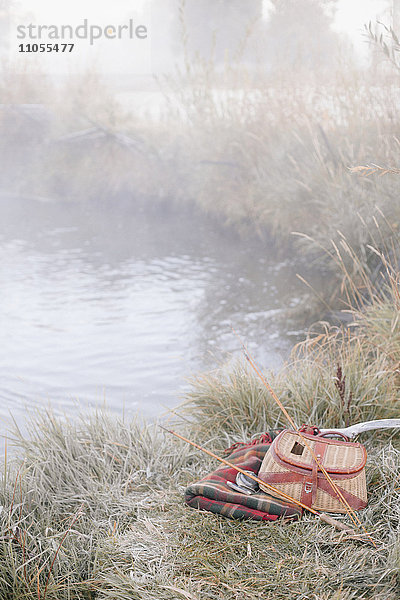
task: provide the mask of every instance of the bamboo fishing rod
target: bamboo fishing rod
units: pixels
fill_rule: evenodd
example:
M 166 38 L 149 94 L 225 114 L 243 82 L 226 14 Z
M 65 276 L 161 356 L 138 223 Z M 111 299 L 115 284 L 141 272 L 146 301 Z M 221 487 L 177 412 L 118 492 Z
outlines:
M 356 514 L 347 501 L 338 487 L 332 479 L 316 455 L 306 439 L 296 425 L 279 398 L 256 364 L 253 358 L 248 351 L 244 343 L 236 331 L 232 328 L 233 332 L 240 342 L 246 359 L 271 395 L 285 416 L 289 423 L 302 439 L 322 473 L 323 473 L 342 503 L 348 515 L 355 526 L 361 528 L 375 547 L 376 545 L 372 538 Z
M 245 475 L 259 484 L 281 497 L 306 510 L 320 518 L 320 520 L 334 527 L 339 530 L 343 531 L 350 535 L 357 535 L 356 531 L 345 524 L 324 513 L 322 513 L 308 506 L 293 498 L 289 495 L 277 489 L 273 486 L 265 482 L 255 475 L 251 474 L 247 471 L 225 459 L 217 455 L 211 451 L 179 434 L 160 425 L 160 428 L 212 457 L 222 463 Z M 373 539 L 371 540 L 374 545 Z

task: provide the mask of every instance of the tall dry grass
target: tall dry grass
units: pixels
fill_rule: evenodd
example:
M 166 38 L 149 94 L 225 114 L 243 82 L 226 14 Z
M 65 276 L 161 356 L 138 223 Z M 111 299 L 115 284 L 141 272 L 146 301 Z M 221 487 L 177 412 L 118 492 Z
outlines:
M 372 163 L 395 166 L 398 153 L 398 113 L 397 90 L 390 73 L 383 69 L 371 72 L 342 64 L 335 73 L 318 77 L 319 73 L 281 73 L 267 74 L 229 65 L 222 71 L 205 60 L 187 65 L 183 72 L 160 81 L 160 95 L 164 96 L 165 103 L 159 119 L 141 118 L 118 105 L 111 89 L 94 74 L 66 82 L 64 87 L 51 91 L 51 102 L 46 104 L 47 115 L 38 121 L 17 108 L 24 80 L 13 81 L 3 75 L 0 95 L 3 99 L 0 152 L 3 167 L 0 171 L 1 190 L 45 196 L 57 199 L 96 202 L 100 197 L 112 203 L 118 195 L 127 198 L 133 205 L 141 199 L 153 204 L 161 199 L 175 206 L 196 206 L 247 236 L 274 237 L 279 247 L 294 246 L 329 265 L 328 255 L 318 249 L 344 236 L 361 258 L 368 254 L 369 229 L 380 210 L 393 228 L 397 229 L 400 217 L 397 199 L 397 179 L 395 175 L 363 177 L 350 171 L 350 167 Z M 29 91 L 34 83 L 27 75 L 25 84 L 31 96 L 44 103 L 44 97 Z M 300 232 L 315 240 L 314 244 L 292 236 L 292 232 Z
M 181 109 L 180 125 L 182 176 L 186 184 L 182 194 L 193 199 L 204 209 L 250 235 L 273 235 L 282 243 L 287 242 L 293 230 L 305 233 L 321 243 L 338 239 L 338 230 L 357 248 L 365 247 L 367 229 L 360 224 L 360 216 L 369 226 L 378 206 L 392 223 L 398 223 L 395 178 L 363 178 L 350 173 L 349 167 L 370 161 L 394 163 L 398 153 L 397 136 L 398 109 L 395 86 L 384 74 L 375 81 L 365 73 L 346 69 L 328 79 L 316 81 L 311 74 L 307 80 L 289 74 L 285 77 L 252 79 L 244 74 L 221 82 L 221 75 L 207 65 L 200 68 L 200 73 L 192 76 L 188 86 L 183 78 L 173 91 Z

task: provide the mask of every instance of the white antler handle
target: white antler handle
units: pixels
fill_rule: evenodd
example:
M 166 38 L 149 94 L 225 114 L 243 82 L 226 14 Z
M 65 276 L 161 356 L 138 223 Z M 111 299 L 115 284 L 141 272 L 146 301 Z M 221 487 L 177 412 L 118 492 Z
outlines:
M 320 429 L 321 433 L 340 433 L 345 435 L 350 438 L 352 438 L 361 433 L 372 430 L 394 428 L 400 428 L 400 419 L 380 419 L 356 424 L 345 428 L 335 429 Z

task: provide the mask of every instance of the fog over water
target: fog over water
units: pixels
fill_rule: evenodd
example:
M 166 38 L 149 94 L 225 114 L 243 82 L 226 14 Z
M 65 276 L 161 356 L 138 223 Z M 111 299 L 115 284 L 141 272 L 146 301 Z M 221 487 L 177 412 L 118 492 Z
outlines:
M 73 414 L 77 406 L 97 406 L 104 401 L 111 410 L 132 414 L 136 411 L 152 419 L 163 410 L 178 404 L 187 385 L 186 378 L 204 368 L 216 368 L 222 359 L 241 354 L 240 344 L 231 331 L 232 326 L 242 335 L 261 363 L 277 368 L 301 333 L 286 328 L 285 309 L 294 304 L 298 293 L 305 292 L 287 260 L 276 260 L 267 246 L 257 243 L 244 243 L 205 220 L 163 211 L 159 214 L 92 212 L 75 205 L 67 206 L 3 198 L 0 207 L 2 228 L 0 238 L 1 255 L 0 286 L 3 291 L 0 302 L 2 375 L 0 387 L 2 424 L 10 412 L 20 420 L 27 409 L 36 409 L 51 404 L 58 413 Z

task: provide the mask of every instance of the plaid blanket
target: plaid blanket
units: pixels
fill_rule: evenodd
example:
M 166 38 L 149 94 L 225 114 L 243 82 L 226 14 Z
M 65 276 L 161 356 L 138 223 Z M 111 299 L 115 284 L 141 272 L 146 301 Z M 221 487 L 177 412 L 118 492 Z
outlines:
M 262 492 L 251 495 L 242 494 L 231 489 L 226 482 L 235 482 L 237 470 L 224 465 L 214 471 L 199 481 L 192 484 L 185 491 L 185 501 L 190 507 L 215 513 L 234 519 L 250 519 L 268 521 L 274 521 L 281 517 L 299 519 L 302 514 L 302 509 L 296 505 L 274 497 Z M 253 472 L 257 475 L 263 459 L 273 440 L 279 432 L 272 431 L 262 435 L 261 437 L 246 444 L 242 443 L 236 444 L 228 450 L 229 454 L 227 460 L 240 467 Z

